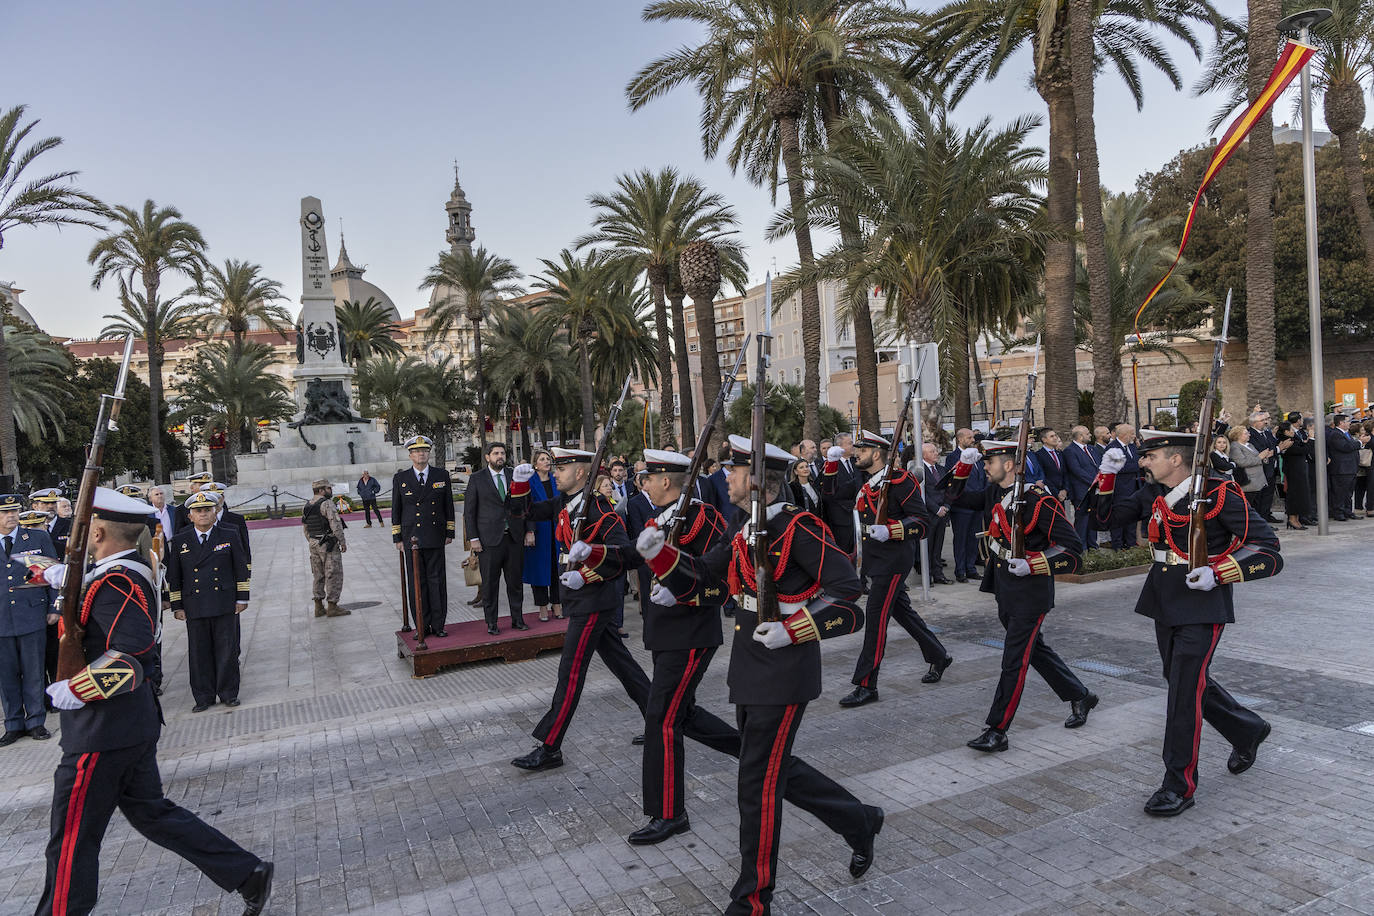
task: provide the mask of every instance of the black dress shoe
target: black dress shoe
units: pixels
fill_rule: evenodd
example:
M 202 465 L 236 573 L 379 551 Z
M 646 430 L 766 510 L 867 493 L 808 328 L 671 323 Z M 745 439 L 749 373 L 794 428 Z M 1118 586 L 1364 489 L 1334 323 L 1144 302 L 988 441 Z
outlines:
M 482 605 L 484 601 L 480 595 L 468 602 L 468 606 L 474 607 L 478 607 Z
M 873 826 L 871 833 L 865 836 L 860 843 L 852 847 L 853 851 L 849 866 L 849 871 L 852 877 L 856 879 L 861 877 L 869 870 L 874 860 L 874 845 L 876 836 L 880 833 L 884 820 L 884 811 L 878 807 L 871 807 Z
M 197 703 L 192 709 L 192 713 L 199 713 L 208 710 L 214 703 Z
M 1090 692 L 1080 700 L 1071 701 L 1071 714 L 1064 723 L 1065 728 L 1073 729 L 1078 728 L 1085 724 L 1088 718 L 1089 712 L 1099 704 L 1099 697 Z
M 627 836 L 627 841 L 632 845 L 651 845 L 659 843 L 676 834 L 690 830 L 690 822 L 688 817 L 685 813 L 677 817 L 669 819 L 655 817 L 645 826 Z
M 1253 741 L 1242 747 L 1235 747 L 1228 760 L 1227 767 L 1232 774 L 1238 775 L 1249 769 L 1255 761 L 1258 747 L 1271 734 L 1271 724 L 1265 722 Z
M 944 671 L 952 664 L 952 656 L 947 656 L 943 659 L 931 664 L 927 672 L 921 679 L 922 683 L 937 683 L 942 679 Z
M 959 583 L 967 583 L 968 577 L 962 574 L 956 574 L 955 581 Z
M 241 701 L 237 698 L 228 700 L 224 700 L 223 704 L 228 707 L 237 707 L 241 705 Z
M 564 761 L 560 750 L 553 748 L 541 743 L 528 754 L 514 759 L 510 762 L 515 767 L 531 771 L 537 771 L 551 769 L 562 766 Z
M 947 585 L 954 584 L 953 581 L 942 575 L 931 580 L 933 584 L 942 585 Z
M 16 743 L 25 733 L 17 731 L 6 731 L 0 739 L 0 747 L 5 747 Z
M 645 743 L 645 735 L 641 733 L 637 735 L 632 738 L 632 746 L 643 746 Z
M 1194 800 L 1190 797 L 1184 797 L 1167 788 L 1159 788 L 1144 805 L 1145 813 L 1159 817 L 1169 817 L 1176 816 L 1194 805 Z
M 518 630 L 528 630 L 530 629 L 529 625 L 523 622 L 523 621 L 514 622 L 512 625 L 513 629 Z
M 498 635 L 499 631 L 498 627 L 494 625 L 490 625 L 486 628 L 489 635 Z
M 1005 731 L 989 726 L 979 737 L 967 742 L 967 746 L 981 752 L 990 753 L 1006 751 L 1009 747 Z
M 838 702 L 843 707 L 852 708 L 879 701 L 879 694 L 877 689 L 860 685 L 855 687 L 853 691 Z
M 257 916 L 262 913 L 270 897 L 274 870 L 273 863 L 264 861 L 259 863 L 238 890 L 245 900 L 244 916 Z
M 29 737 L 35 740 L 47 740 L 52 737 L 51 732 L 42 725 L 29 729 L 27 733 Z
M 448 636 L 446 629 L 440 629 L 435 631 L 431 631 L 431 635 L 440 638 L 444 638 Z

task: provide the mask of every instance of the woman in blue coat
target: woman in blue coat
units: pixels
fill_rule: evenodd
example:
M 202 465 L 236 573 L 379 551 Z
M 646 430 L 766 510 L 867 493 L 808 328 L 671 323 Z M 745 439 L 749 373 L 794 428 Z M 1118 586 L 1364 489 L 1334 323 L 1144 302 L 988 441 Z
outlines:
M 538 608 L 540 621 L 548 621 L 550 603 L 555 619 L 564 617 L 559 599 L 557 567 L 557 543 L 554 537 L 554 521 L 548 520 L 527 525 L 522 581 L 531 586 L 534 601 Z M 530 480 L 530 499 L 535 502 L 558 498 L 559 492 L 551 472 L 552 458 L 550 452 L 540 449 L 533 452 L 534 475 Z

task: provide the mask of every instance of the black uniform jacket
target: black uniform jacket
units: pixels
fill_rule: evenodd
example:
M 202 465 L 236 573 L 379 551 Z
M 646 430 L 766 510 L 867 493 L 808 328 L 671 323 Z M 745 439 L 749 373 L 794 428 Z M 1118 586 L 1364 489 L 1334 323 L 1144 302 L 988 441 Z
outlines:
M 195 526 L 176 533 L 167 549 L 167 581 L 172 612 L 184 611 L 188 618 L 197 619 L 235 613 L 235 603 L 248 602 L 250 581 L 247 559 L 237 531 L 216 524 L 210 530 L 205 543 L 201 544 Z
M 622 549 L 629 545 L 623 518 L 604 497 L 594 493 L 579 539 L 593 547 L 593 553 L 576 568 L 586 581 L 580 589 L 559 588 L 565 615 L 584 616 L 615 609 L 623 598 L 625 559 Z M 581 506 L 582 494 L 560 494 L 558 498 L 531 502 L 528 481 L 513 483 L 507 501 L 512 515 L 530 522 L 556 520 L 555 535 L 565 551 L 574 542 L 573 519 Z
M 72 517 L 57 517 L 51 524 L 48 532 L 59 558 L 64 558 L 71 530 L 72 522 Z
M 93 661 L 109 650 L 118 650 L 145 667 L 154 648 L 157 598 L 147 576 L 150 571 L 134 550 L 101 560 L 85 577 L 80 614 L 85 630 L 83 647 L 87 661 Z M 132 692 L 88 703 L 80 709 L 61 712 L 61 746 L 65 752 L 78 754 L 125 748 L 157 739 L 160 733 L 161 715 L 149 683 L 145 678 Z
M 718 583 L 698 590 L 670 608 L 648 601 L 644 621 L 644 644 L 651 652 L 722 646 L 720 607 L 727 597 L 725 585 Z M 684 521 L 677 527 L 676 544 L 683 552 L 698 557 L 727 541 L 727 524 L 715 506 L 694 500 L 689 503 Z M 645 562 L 633 549 L 625 549 L 627 567 L 638 567 Z M 659 518 L 673 507 L 662 507 Z
M 1038 484 L 1027 484 L 1023 491 L 1023 500 L 1018 521 L 1025 535 L 1026 559 L 1031 568 L 1031 575 L 1019 578 L 1009 572 L 1007 560 L 1011 557 L 1010 519 L 1011 489 L 993 486 L 986 490 L 984 521 L 988 535 L 989 558 L 979 590 L 995 594 L 999 610 L 1013 616 L 1035 617 L 1045 613 L 1054 606 L 1054 574 L 1077 573 L 1082 567 L 1083 546 L 1058 499 Z
M 1203 492 L 1210 505 L 1205 522 L 1210 567 L 1215 571 L 1219 585 L 1209 592 L 1188 589 L 1185 580 L 1189 567 L 1187 562 L 1153 563 L 1134 610 L 1165 625 L 1234 623 L 1232 583 L 1274 576 L 1282 569 L 1279 540 L 1266 521 L 1248 504 L 1240 487 L 1232 481 L 1214 478 L 1207 481 Z M 1170 551 L 1170 555 L 1187 561 L 1189 518 L 1186 493 L 1168 505 L 1165 487 L 1150 480 L 1126 500 L 1113 502 L 1113 475 L 1099 475 L 1099 489 L 1094 508 L 1098 520 L 1116 526 L 1133 524 L 1148 518 L 1149 538 L 1153 549 Z
M 445 469 L 431 466 L 425 470 L 425 482 L 422 489 L 413 467 L 400 470 L 393 476 L 391 517 L 393 542 L 403 542 L 409 547 L 411 536 L 418 536 L 420 549 L 443 548 L 447 540 L 455 537 L 456 526 L 455 521 L 454 495 L 450 475 Z
M 661 582 L 683 601 L 720 587 L 723 579 L 740 603 L 735 616 L 736 624 L 727 680 L 732 704 L 742 705 L 786 705 L 807 703 L 821 694 L 821 658 L 817 640 L 854 632 L 862 627 L 863 617 L 857 602 L 863 587 L 847 554 L 839 548 L 827 527 L 815 516 L 787 503 L 776 503 L 768 508 L 767 528 L 777 593 L 793 645 L 771 650 L 752 638 L 758 619 L 753 608 L 755 576 L 750 547 L 743 530 L 698 558 L 667 545 L 650 563 Z
M 854 464 L 852 458 L 833 462 L 825 461 L 819 481 L 813 481 L 822 497 L 821 508 L 825 514 L 823 520 L 831 529 L 838 543 L 852 548 L 855 538 L 859 533 L 854 530 L 854 515 L 855 505 L 863 480 L 863 474 Z
M 897 575 L 907 576 L 914 566 L 920 540 L 926 536 L 931 525 L 921 490 L 915 477 L 904 470 L 897 469 L 888 488 L 887 501 L 887 518 L 890 537 L 885 543 L 868 538 L 867 527 L 877 523 L 877 510 L 885 468 L 865 483 L 858 494 L 856 506 L 863 529 L 859 534 L 863 537 L 862 564 L 863 575 L 869 577 Z

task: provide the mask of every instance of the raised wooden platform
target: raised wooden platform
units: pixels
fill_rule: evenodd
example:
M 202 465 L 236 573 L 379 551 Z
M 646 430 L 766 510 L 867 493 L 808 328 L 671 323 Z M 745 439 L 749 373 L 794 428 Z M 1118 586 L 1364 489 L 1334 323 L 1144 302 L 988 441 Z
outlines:
M 540 652 L 561 650 L 567 627 L 567 619 L 551 619 L 547 622 L 540 622 L 537 613 L 527 613 L 523 616 L 529 630 L 513 630 L 509 616 L 500 618 L 498 624 L 500 631 L 496 636 L 489 635 L 483 619 L 446 623 L 447 637 L 427 637 L 425 650 L 417 649 L 415 632 L 396 631 L 398 658 L 411 660 L 414 677 L 426 677 L 436 674 L 441 668 L 498 658 L 509 662 L 532 660 Z

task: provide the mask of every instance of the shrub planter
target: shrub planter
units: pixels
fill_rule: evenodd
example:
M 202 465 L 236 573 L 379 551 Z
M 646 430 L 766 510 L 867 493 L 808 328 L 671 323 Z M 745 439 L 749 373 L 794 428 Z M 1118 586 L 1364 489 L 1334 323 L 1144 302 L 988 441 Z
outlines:
M 1150 569 L 1151 564 L 1144 564 L 1081 574 L 1061 574 L 1055 576 L 1056 582 L 1072 583 L 1077 584 L 1095 582 L 1136 575 L 1146 572 Z

